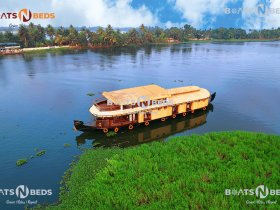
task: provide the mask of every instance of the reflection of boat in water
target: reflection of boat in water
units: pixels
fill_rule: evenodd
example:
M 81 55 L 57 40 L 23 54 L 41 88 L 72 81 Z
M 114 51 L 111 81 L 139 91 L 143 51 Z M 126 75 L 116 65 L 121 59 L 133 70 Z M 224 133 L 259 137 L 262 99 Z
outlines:
M 149 127 L 144 126 L 140 126 L 132 131 L 125 131 L 120 135 L 118 134 L 114 136 L 109 137 L 97 131 L 93 132 L 83 133 L 76 137 L 77 145 L 85 144 L 86 140 L 93 140 L 93 144 L 96 148 L 101 146 L 106 147 L 118 146 L 121 147 L 126 147 L 162 139 L 174 134 L 195 128 L 200 126 L 206 123 L 206 119 L 209 111 L 213 111 L 213 105 L 209 104 L 208 108 L 205 110 L 200 110 L 193 114 L 189 115 L 185 117 L 181 116 L 175 119 L 164 121 L 166 122 L 152 122 Z
M 74 120 L 74 126 L 75 130 L 86 132 L 98 129 L 102 130 L 106 134 L 110 129 L 117 133 L 120 128 L 127 128 L 131 131 L 136 126 L 140 124 L 145 124 L 147 127 L 152 121 L 160 119 L 161 121 L 165 121 L 169 117 L 176 118 L 178 114 L 185 116 L 189 113 L 193 113 L 201 109 L 206 110 L 210 102 L 214 100 L 216 93 L 210 94 L 209 90 L 195 86 L 189 86 L 166 89 L 154 84 L 152 85 L 142 86 L 131 88 L 118 90 L 110 92 L 103 92 L 102 94 L 106 99 L 93 104 L 90 110 L 91 114 L 96 117 L 95 122 L 90 125 L 85 125 L 82 121 Z

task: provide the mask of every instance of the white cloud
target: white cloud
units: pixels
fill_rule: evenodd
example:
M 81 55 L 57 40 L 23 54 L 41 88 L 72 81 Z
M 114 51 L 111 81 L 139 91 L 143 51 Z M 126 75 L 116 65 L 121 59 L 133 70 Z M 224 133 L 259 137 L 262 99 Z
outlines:
M 268 15 L 264 15 L 258 14 L 257 9 L 257 4 L 264 1 L 257 0 L 211 0 L 168 0 L 170 4 L 173 4 L 175 8 L 182 13 L 183 18 L 185 18 L 188 23 L 197 28 L 202 27 L 207 23 L 208 24 L 215 23 L 217 15 L 224 15 L 224 10 L 230 2 L 234 3 L 240 1 L 242 2 L 242 6 L 243 10 L 242 15 L 242 19 L 244 22 L 244 28 L 248 29 L 275 28 L 280 27 L 280 0 L 270 0 L 270 8 L 275 10 L 275 13 Z M 238 9 L 238 6 L 234 6 L 230 9 Z M 210 15 L 210 18 L 206 19 L 206 15 Z M 237 15 L 232 17 L 233 19 L 238 17 Z M 277 15 L 276 10 L 278 13 Z
M 265 22 L 265 27 L 268 28 L 274 28 L 272 27 L 276 28 L 280 27 L 280 1 L 278 0 L 273 0 L 275 1 L 271 1 L 270 9 L 271 7 L 271 9 L 275 9 L 276 13 L 268 15 L 267 17 L 266 15 Z
M 187 20 L 192 26 L 197 27 L 201 27 L 207 22 L 211 22 L 215 21 L 215 16 L 224 13 L 224 7 L 225 9 L 227 3 L 229 2 L 233 2 L 236 0 L 173 0 L 172 2 L 176 3 L 175 4 L 175 8 L 183 14 L 183 18 L 187 19 Z M 207 14 L 212 15 L 211 20 L 206 20 L 205 18 Z
M 79 3 L 74 4 L 72 0 L 52 0 L 52 7 L 58 15 L 55 21 L 59 26 L 66 22 L 69 24 L 77 25 L 98 26 L 106 26 L 110 23 L 112 26 L 125 27 L 129 26 L 134 27 L 139 27 L 142 23 L 148 26 L 153 26 L 158 24 L 158 20 L 149 10 L 146 6 L 142 6 L 136 9 L 132 8 L 131 3 L 132 0 L 116 0 L 115 2 L 106 0 L 79 0 Z
M 179 22 L 174 23 L 176 22 L 167 21 L 167 22 L 163 24 L 163 27 L 169 28 L 174 27 L 178 27 L 179 28 L 183 27 L 186 23 L 186 22 L 177 23 Z
M 56 19 L 44 21 L 42 20 L 32 20 L 32 22 L 39 23 L 43 25 L 50 23 L 56 26 L 62 25 L 67 26 L 71 24 L 77 26 L 106 26 L 109 24 L 120 27 L 137 27 L 143 24 L 149 26 L 159 25 L 158 18 L 144 5 L 136 9 L 131 6 L 131 0 L 80 0 L 76 1 L 70 0 L 58 0 L 42 1 L 38 2 L 38 0 L 12 0 L 10 1 L 0 2 L 0 11 L 18 11 L 23 8 L 28 8 L 35 12 L 54 12 L 56 15 Z M 8 25 L 13 21 L 9 20 L 1 20 L 0 25 Z M 21 23 L 17 20 L 12 22 L 15 23 Z
M 263 14 L 260 12 L 258 12 L 258 4 L 261 2 L 258 0 L 244 0 L 243 5 L 243 9 L 249 9 L 242 13 L 242 17 L 245 23 L 245 27 L 249 29 L 259 29 L 266 28 L 270 29 L 274 27 L 275 28 L 276 28 L 280 27 L 280 1 L 272 0 L 270 2 L 270 6 L 267 5 L 266 10 L 272 9 L 275 13 L 267 14 Z M 255 10 L 252 9 L 256 8 L 255 9 Z M 278 13 L 275 12 L 278 11 Z
M 242 17 L 244 21 L 245 28 L 252 29 L 261 29 L 262 27 L 262 23 L 261 18 L 254 9 L 257 9 L 257 5 L 259 1 L 260 0 L 244 0 L 243 2 L 242 9 L 243 7 Z
M 46 25 L 50 23 L 56 26 L 68 26 L 71 24 L 75 26 L 106 26 L 109 24 L 116 27 L 137 27 L 142 24 L 149 26 L 156 26 L 154 25 L 169 27 L 175 26 L 179 27 L 187 23 L 198 28 L 202 27 L 206 24 L 215 23 L 217 15 L 224 15 L 224 10 L 229 2 L 242 2 L 242 8 L 255 8 L 259 0 L 173 0 L 168 0 L 163 3 L 162 7 L 167 6 L 173 6 L 181 14 L 184 19 L 183 23 L 167 21 L 165 24 L 159 21 L 158 16 L 162 8 L 157 8 L 155 13 L 153 13 L 144 5 L 138 8 L 133 8 L 131 5 L 132 0 L 47 0 L 43 1 L 33 0 L 12 0 L 2 1 L 0 0 L 0 12 L 16 12 L 23 8 L 27 8 L 34 12 L 53 12 L 56 14 L 56 18 L 52 20 L 31 20 L 36 24 Z M 280 14 L 273 14 L 261 17 L 253 13 L 247 13 L 242 13 L 242 19 L 245 24 L 245 28 L 257 29 L 262 28 L 278 28 L 280 25 Z M 19 19 L 13 20 L 14 19 L 2 20 L 0 22 L 0 26 L 7 26 L 11 23 L 16 24 L 20 24 Z M 270 8 L 280 8 L 280 0 L 270 0 L 271 4 Z M 233 21 L 235 21 L 235 17 L 233 16 Z
M 40 3 L 39 4 L 37 0 L 23 0 L 25 1 L 19 0 L 11 0 L 7 1 L 0 1 L 0 13 L 9 12 L 17 12 L 24 8 L 30 9 L 31 11 L 42 12 L 47 12 L 51 11 L 50 2 L 48 1 L 40 1 Z M 18 20 L 20 19 L 0 19 L 0 26 L 7 26 L 10 24 L 18 24 L 22 23 Z M 33 19 L 32 22 L 34 22 L 36 24 L 46 25 L 51 21 L 47 20 L 37 20 Z

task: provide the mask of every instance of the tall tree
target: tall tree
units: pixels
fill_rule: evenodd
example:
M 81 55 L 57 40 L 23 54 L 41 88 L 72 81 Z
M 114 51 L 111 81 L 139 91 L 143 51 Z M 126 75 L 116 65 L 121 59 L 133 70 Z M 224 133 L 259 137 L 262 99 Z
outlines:
M 53 43 L 54 40 L 55 30 L 50 24 L 48 26 L 47 24 L 46 33 L 49 37 L 52 43 Z
M 29 44 L 28 44 L 30 36 L 29 38 L 29 35 L 28 30 L 26 26 L 22 24 L 19 27 L 18 32 L 20 41 L 22 46 L 25 47 L 29 47 Z
M 6 31 L 3 36 L 5 36 L 2 38 L 6 41 L 4 42 L 9 42 L 18 43 L 19 41 L 19 39 L 18 34 L 16 34 L 10 31 Z
M 99 45 L 101 45 L 105 44 L 106 34 L 106 33 L 102 27 L 98 27 L 97 31 L 96 32 L 98 36 L 98 41 L 97 42 L 101 44 Z
M 72 26 L 74 25 L 70 25 L 69 30 L 68 28 L 69 33 L 67 37 L 69 44 L 73 46 L 78 45 L 78 31 L 76 30 L 77 29 Z

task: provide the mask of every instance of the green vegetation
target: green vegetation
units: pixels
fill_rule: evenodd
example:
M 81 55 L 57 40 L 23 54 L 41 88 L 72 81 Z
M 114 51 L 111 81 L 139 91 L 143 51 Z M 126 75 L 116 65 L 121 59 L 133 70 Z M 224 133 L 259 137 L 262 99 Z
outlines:
M 87 96 L 94 96 L 96 94 L 92 93 L 87 93 Z
M 26 164 L 28 161 L 29 160 L 33 159 L 34 157 L 34 155 L 30 155 L 29 158 L 25 158 L 17 160 L 16 165 L 19 166 Z M 39 156 L 37 157 L 44 155 L 46 152 L 46 150 L 41 150 L 40 152 L 38 148 L 34 148 L 35 153 L 36 151 L 36 156 Z
M 66 143 L 65 142 L 64 147 L 71 147 L 71 144 Z
M 38 152 L 37 151 L 36 156 L 41 156 L 45 154 L 46 152 L 46 150 L 42 150 Z
M 28 162 L 27 158 L 23 158 L 25 159 L 20 159 L 16 161 L 16 165 L 19 166 L 21 166 L 27 163 Z
M 116 136 L 118 134 L 113 131 L 108 131 L 110 132 L 106 133 L 106 136 L 109 137 Z
M 258 185 L 263 184 L 272 189 L 279 187 L 280 172 L 279 168 L 280 150 L 280 137 L 266 134 L 236 131 L 232 132 L 211 133 L 203 135 L 197 135 L 174 137 L 166 142 L 156 142 L 125 149 L 116 148 L 87 150 L 71 168 L 66 172 L 61 190 L 59 204 L 43 207 L 47 209 L 151 209 L 256 209 L 264 208 L 269 209 L 276 208 L 275 204 L 270 205 L 246 204 L 247 200 L 253 201 L 259 199 L 255 196 L 225 196 L 225 189 L 255 189 Z M 278 196 L 269 196 L 265 200 L 277 200 L 277 206 L 280 201 Z M 36 208 L 43 208 L 41 205 Z
M 105 28 L 100 27 L 95 31 L 91 31 L 90 28 L 83 27 L 78 29 L 70 25 L 70 27 L 59 27 L 55 28 L 50 25 L 44 27 L 31 23 L 28 25 L 20 25 L 17 33 L 15 34 L 9 31 L 0 34 L 0 42 L 13 42 L 20 43 L 21 46 L 26 48 L 31 47 L 58 46 L 68 45 L 80 48 L 94 48 L 120 46 L 136 46 L 154 43 L 181 42 L 195 41 L 224 40 L 246 41 L 247 40 L 280 40 L 280 28 L 276 29 L 250 30 L 247 33 L 244 29 L 238 28 L 222 28 L 202 30 L 196 29 L 187 24 L 181 28 L 173 27 L 165 29 L 157 27 L 146 27 L 142 24 L 139 28 L 133 28 L 126 32 L 121 32 L 119 29 L 115 30 L 109 25 Z

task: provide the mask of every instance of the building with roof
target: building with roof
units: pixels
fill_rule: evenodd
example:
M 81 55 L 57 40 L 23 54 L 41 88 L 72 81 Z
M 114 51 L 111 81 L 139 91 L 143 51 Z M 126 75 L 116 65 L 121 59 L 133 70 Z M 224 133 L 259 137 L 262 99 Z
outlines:
M 23 51 L 19 44 L 17 43 L 0 43 L 0 55 L 15 54 L 19 54 L 23 52 Z

